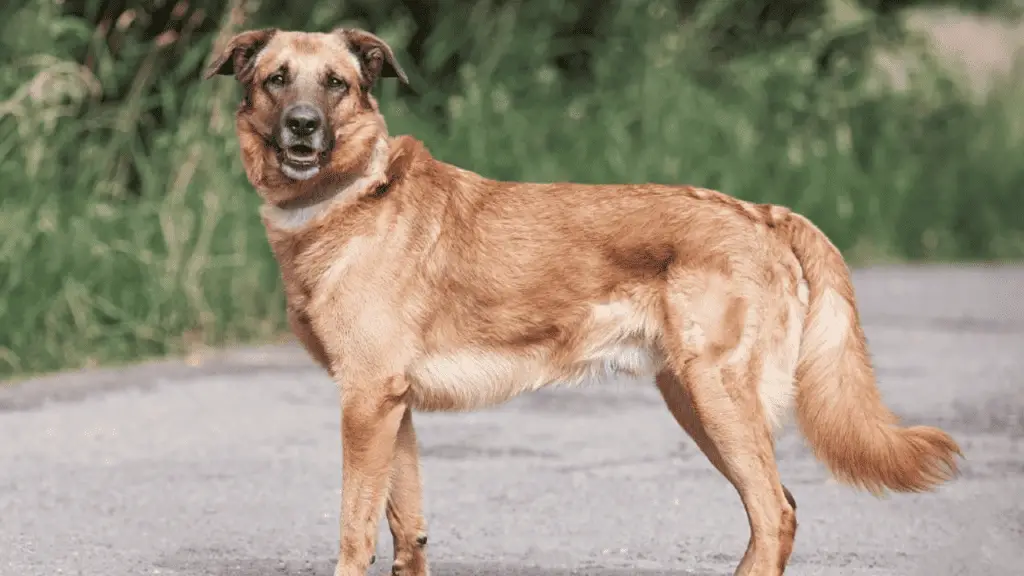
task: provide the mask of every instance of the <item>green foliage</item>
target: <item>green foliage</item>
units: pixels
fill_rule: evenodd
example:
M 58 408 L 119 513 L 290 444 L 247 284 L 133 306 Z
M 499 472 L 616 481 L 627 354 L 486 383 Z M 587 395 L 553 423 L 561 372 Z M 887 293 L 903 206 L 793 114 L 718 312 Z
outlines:
M 414 83 L 414 93 L 385 80 L 377 92 L 392 133 L 413 133 L 439 158 L 499 179 L 688 183 L 717 188 L 742 198 L 789 205 L 812 218 L 856 261 L 884 258 L 939 259 L 1017 258 L 1024 252 L 1024 212 L 1013 208 L 1024 186 L 1024 103 L 1020 83 L 1006 82 L 980 100 L 917 51 L 903 52 L 921 63 L 909 90 L 887 89 L 869 58 L 871 46 L 894 46 L 889 13 L 877 7 L 839 19 L 833 2 L 798 3 L 811 10 L 783 36 L 736 0 L 706 3 L 632 0 L 616 3 L 530 1 L 461 3 L 435 2 L 441 8 L 428 17 L 413 10 L 418 2 L 288 2 L 264 1 L 244 24 L 325 30 L 339 25 L 362 25 L 390 40 Z M 179 353 L 195 342 L 217 344 L 274 337 L 285 329 L 280 284 L 238 156 L 232 115 L 240 92 L 230 79 L 197 80 L 222 20 L 246 14 L 238 4 L 194 2 L 174 20 L 174 3 L 128 2 L 111 12 L 109 2 L 18 0 L 0 25 L 0 347 L 0 376 Z M 727 51 L 739 22 L 754 26 L 747 36 L 761 39 Z M 141 7 L 131 20 L 122 9 L 137 5 Z

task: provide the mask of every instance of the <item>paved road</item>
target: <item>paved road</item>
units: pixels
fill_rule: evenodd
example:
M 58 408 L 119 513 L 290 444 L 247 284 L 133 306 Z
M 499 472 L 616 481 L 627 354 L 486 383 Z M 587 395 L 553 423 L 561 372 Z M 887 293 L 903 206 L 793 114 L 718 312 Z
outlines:
M 125 370 L 70 374 L 0 389 L 0 572 L 4 575 L 331 575 L 334 555 L 339 481 L 339 418 L 332 384 L 292 347 L 224 353 L 198 367 L 164 362 Z M 662 576 L 670 574 L 729 575 L 746 543 L 747 526 L 738 498 L 670 419 L 652 386 L 628 382 L 576 390 L 545 391 L 484 413 L 419 416 L 433 567 L 436 575 L 552 576 L 570 574 Z M 798 499 L 800 527 L 789 575 L 993 576 L 1024 574 L 1024 269 L 966 269 L 876 269 L 855 274 L 866 327 L 887 401 L 908 420 L 942 424 L 962 443 L 968 458 L 962 478 L 936 493 L 878 500 L 830 482 L 791 428 L 778 444 L 783 478 Z M 390 539 L 382 537 L 376 574 L 385 574 L 391 556 Z

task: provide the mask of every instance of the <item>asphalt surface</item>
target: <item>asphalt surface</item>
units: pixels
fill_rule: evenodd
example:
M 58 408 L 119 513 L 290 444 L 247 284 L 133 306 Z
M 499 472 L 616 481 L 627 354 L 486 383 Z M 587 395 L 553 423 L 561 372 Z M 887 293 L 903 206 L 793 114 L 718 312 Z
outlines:
M 195 367 L 177 361 L 47 377 L 0 389 L 0 575 L 332 575 L 336 546 L 340 475 L 339 416 L 334 386 L 294 347 L 286 346 L 219 353 Z M 675 424 L 649 382 L 623 382 L 583 388 L 543 391 L 482 413 L 418 415 L 433 574 L 454 576 L 591 574 L 601 576 L 730 575 L 745 547 L 748 527 L 738 497 Z M 790 425 L 778 444 L 782 476 L 798 501 L 798 540 L 787 575 L 1024 575 L 1024 269 L 982 268 L 874 269 L 855 273 L 862 314 L 886 401 L 907 421 L 943 425 L 967 452 L 961 477 L 934 493 L 878 499 L 831 482 Z M 391 540 L 382 522 L 375 575 L 390 569 Z

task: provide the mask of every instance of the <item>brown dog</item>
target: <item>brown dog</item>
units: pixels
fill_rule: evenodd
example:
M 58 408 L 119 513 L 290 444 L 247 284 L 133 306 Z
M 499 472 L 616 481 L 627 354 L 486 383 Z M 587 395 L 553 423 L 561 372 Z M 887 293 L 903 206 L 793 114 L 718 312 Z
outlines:
M 752 534 L 736 574 L 775 575 L 783 573 L 795 539 L 795 501 L 780 481 L 774 458 L 773 433 L 794 401 L 799 425 L 815 453 L 839 480 L 873 491 L 924 491 L 956 475 L 959 446 L 935 427 L 901 427 L 880 399 L 857 311 L 850 277 L 841 254 L 810 221 L 782 207 L 747 203 L 711 190 L 683 186 L 542 184 L 495 181 L 433 159 L 421 143 L 407 136 L 391 138 L 370 90 L 382 75 L 407 80 L 390 49 L 380 38 L 359 29 L 309 34 L 268 29 L 239 33 L 214 59 L 206 75 L 235 74 L 245 91 L 235 125 L 248 178 L 266 202 L 260 212 L 284 279 L 291 329 L 341 388 L 343 474 L 338 576 L 363 575 L 371 563 L 382 508 L 394 538 L 394 574 L 427 575 L 426 533 L 412 411 L 467 410 L 493 405 L 556 382 L 578 382 L 608 372 L 653 377 L 671 413 L 741 496 Z

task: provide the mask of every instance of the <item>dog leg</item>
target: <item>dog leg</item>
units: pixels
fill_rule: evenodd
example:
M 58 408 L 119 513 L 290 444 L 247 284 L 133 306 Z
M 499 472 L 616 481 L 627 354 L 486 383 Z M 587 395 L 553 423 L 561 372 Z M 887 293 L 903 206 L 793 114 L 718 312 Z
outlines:
M 425 551 L 427 542 L 426 525 L 422 510 L 422 490 L 420 474 L 417 441 L 412 418 L 412 410 L 407 408 L 402 418 L 397 438 L 395 451 L 391 467 L 391 483 L 387 503 L 386 514 L 394 545 L 394 563 L 391 570 L 394 576 L 428 576 L 429 572 Z
M 727 387 L 742 386 L 743 382 L 725 382 L 726 375 L 716 363 L 695 358 L 685 364 L 678 377 L 666 372 L 657 376 L 657 385 L 675 419 L 694 440 L 709 460 L 733 485 L 740 495 L 748 516 L 751 534 L 747 549 L 735 573 L 739 576 L 775 576 L 783 574 L 792 549 L 796 530 L 795 503 L 788 491 L 780 482 L 775 464 L 773 442 L 765 420 L 759 418 L 753 421 L 743 416 L 749 412 L 741 409 Z
M 388 482 L 400 427 L 408 408 L 398 391 L 404 387 L 404 382 L 395 382 L 401 378 L 393 378 L 376 386 L 366 386 L 351 390 L 345 389 L 342 394 L 342 435 L 343 453 L 342 504 L 340 526 L 340 551 L 335 576 L 364 576 L 372 561 L 376 543 L 377 530 L 388 493 Z
M 657 375 L 656 380 L 657 386 L 667 406 L 675 419 L 689 436 L 693 439 L 702 452 L 722 475 L 726 477 L 725 466 L 718 450 L 708 437 L 703 427 L 697 418 L 691 402 L 682 386 L 671 372 L 662 372 Z M 795 511 L 797 506 L 795 499 L 786 486 L 782 483 L 782 490 L 787 501 Z

